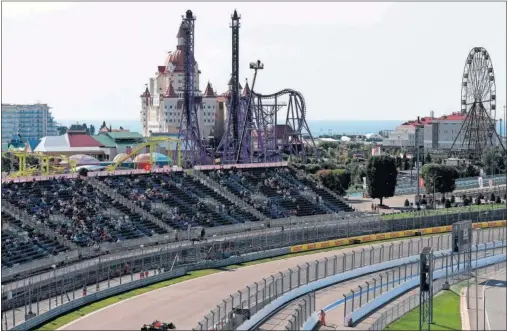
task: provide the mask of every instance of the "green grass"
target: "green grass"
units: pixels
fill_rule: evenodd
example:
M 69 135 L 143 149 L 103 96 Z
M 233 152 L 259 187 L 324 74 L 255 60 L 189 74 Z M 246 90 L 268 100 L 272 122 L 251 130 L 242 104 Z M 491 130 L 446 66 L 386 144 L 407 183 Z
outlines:
M 225 267 L 221 269 L 209 269 L 194 271 L 184 276 L 157 283 L 152 285 L 127 292 L 98 301 L 61 316 L 45 324 L 36 330 L 55 330 L 69 323 L 95 311 L 132 297 L 155 290 L 182 282 L 188 280 L 197 278 L 228 270 L 233 270 L 248 266 L 300 256 L 308 255 L 323 252 L 361 246 L 361 244 L 356 245 L 349 245 L 336 247 L 332 247 L 316 250 L 293 253 L 285 255 L 257 260 L 241 264 L 231 265 Z M 393 238 L 375 242 L 386 242 L 399 240 L 399 238 Z
M 453 287 L 451 290 L 443 291 L 433 298 L 433 319 L 434 323 L 430 326 L 430 330 L 461 330 L 460 300 L 459 287 L 455 288 Z M 398 320 L 386 327 L 386 330 L 392 331 L 403 330 L 419 330 L 419 308 L 416 308 Z
M 456 213 L 465 212 L 472 212 L 481 211 L 496 210 L 505 208 L 505 204 L 490 204 L 486 205 L 476 205 L 459 207 L 455 207 L 443 209 L 431 210 L 427 210 L 416 212 L 406 212 L 394 214 L 385 214 L 381 216 L 381 219 L 387 220 L 394 219 L 402 219 L 416 217 L 421 217 L 439 215 Z

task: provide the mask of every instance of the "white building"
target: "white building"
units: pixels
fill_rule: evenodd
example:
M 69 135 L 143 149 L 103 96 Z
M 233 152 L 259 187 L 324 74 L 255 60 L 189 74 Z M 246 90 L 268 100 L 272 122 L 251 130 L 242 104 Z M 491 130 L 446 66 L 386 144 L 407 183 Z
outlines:
M 52 116 L 50 108 L 47 104 L 32 104 L 28 105 L 10 104 L 1 104 L 1 128 L 2 136 L 1 140 L 2 146 L 2 150 L 6 150 L 8 144 L 12 137 L 19 135 L 23 141 L 36 140 L 46 136 L 54 136 L 58 135 L 56 122 Z
M 464 134 L 459 135 L 460 130 L 467 117 L 460 113 L 454 113 L 435 118 L 432 111 L 432 116 L 420 118 L 414 121 L 408 121 L 399 126 L 393 131 L 389 132 L 389 137 L 383 140 L 384 147 L 392 147 L 412 149 L 416 146 L 415 142 L 416 130 L 422 130 L 418 134 L 419 145 L 424 147 L 425 151 L 438 150 L 450 150 L 452 146 L 454 151 L 463 148 L 463 142 Z M 494 139 L 494 143 L 498 146 L 498 139 Z
M 155 133 L 164 133 L 175 134 L 179 133 L 182 118 L 184 85 L 184 45 L 185 41 L 181 25 L 177 35 L 177 46 L 176 51 L 169 53 L 163 66 L 158 66 L 158 70 L 154 77 L 150 78 L 149 83 L 141 96 L 142 107 L 141 112 L 141 120 L 143 127 L 143 136 L 149 136 L 150 132 Z M 201 137 L 206 138 L 212 133 L 215 122 L 215 115 L 217 108 L 216 94 L 209 81 L 203 94 L 199 88 L 199 78 L 200 72 L 197 62 L 195 64 L 195 75 L 194 88 L 196 96 L 202 96 L 202 103 L 198 111 L 198 120 Z

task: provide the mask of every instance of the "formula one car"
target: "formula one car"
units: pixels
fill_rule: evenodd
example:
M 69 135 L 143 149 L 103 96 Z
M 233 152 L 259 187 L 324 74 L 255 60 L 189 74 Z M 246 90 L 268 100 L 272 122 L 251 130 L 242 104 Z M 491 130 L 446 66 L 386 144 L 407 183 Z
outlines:
M 172 322 L 170 323 L 164 323 L 157 320 L 149 324 L 145 324 L 141 327 L 141 331 L 161 331 L 172 330 L 176 329 L 176 327 Z

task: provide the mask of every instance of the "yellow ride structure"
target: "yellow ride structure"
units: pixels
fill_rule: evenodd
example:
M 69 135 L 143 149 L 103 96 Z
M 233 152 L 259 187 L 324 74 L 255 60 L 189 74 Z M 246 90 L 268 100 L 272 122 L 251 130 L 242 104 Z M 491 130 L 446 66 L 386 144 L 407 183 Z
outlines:
M 134 160 L 137 155 L 142 154 L 143 149 L 149 148 L 147 152 L 150 154 L 149 164 L 151 166 L 156 163 L 155 157 L 155 153 L 157 153 L 157 147 L 164 142 L 168 142 L 169 144 L 176 143 L 175 149 L 168 148 L 167 152 L 168 154 L 172 152 L 173 156 L 168 155 L 172 160 L 177 159 L 177 165 L 181 168 L 182 161 L 181 144 L 182 140 L 180 139 L 168 137 L 150 137 L 147 141 L 136 146 L 132 151 L 110 165 L 105 169 L 108 171 L 113 171 L 117 169 L 120 165 L 130 159 Z M 176 157 L 173 155 L 176 154 Z
M 7 176 L 7 178 L 16 178 L 20 177 L 41 175 L 46 176 L 54 174 L 60 174 L 65 172 L 66 167 L 58 166 L 60 165 L 51 164 L 51 160 L 59 159 L 67 161 L 69 170 L 72 173 L 76 172 L 76 161 L 72 160 L 69 160 L 68 156 L 62 155 L 58 157 L 41 153 L 15 152 L 8 152 L 18 158 L 18 163 L 19 167 L 18 171 L 12 173 Z M 32 157 L 36 158 L 39 162 L 39 166 L 27 166 L 27 157 Z M 7 153 L 2 153 L 3 157 L 7 156 Z

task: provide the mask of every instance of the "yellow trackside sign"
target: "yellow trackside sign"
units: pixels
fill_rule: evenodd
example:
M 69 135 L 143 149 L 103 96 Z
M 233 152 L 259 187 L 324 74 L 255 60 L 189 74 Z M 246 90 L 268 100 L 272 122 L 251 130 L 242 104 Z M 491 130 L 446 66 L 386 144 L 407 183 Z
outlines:
M 432 234 L 450 232 L 452 231 L 452 225 L 444 226 L 411 230 L 366 235 L 362 236 L 338 239 L 320 242 L 306 244 L 293 246 L 291 248 L 291 253 L 323 249 L 326 248 L 343 246 L 351 244 L 358 240 L 362 243 L 370 242 L 388 239 L 409 237 L 414 236 L 417 231 L 423 234 Z M 473 228 L 489 228 L 505 226 L 507 221 L 497 221 L 477 223 L 473 223 Z

